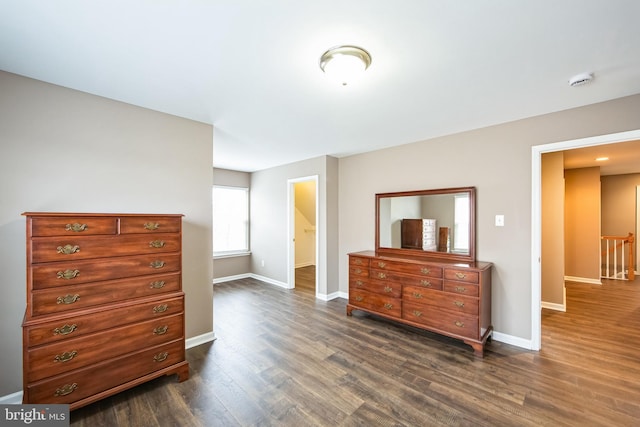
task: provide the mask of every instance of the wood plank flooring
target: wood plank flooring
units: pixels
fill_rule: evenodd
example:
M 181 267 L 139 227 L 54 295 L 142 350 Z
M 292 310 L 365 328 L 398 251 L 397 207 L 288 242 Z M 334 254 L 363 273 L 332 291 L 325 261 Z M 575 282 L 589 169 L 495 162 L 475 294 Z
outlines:
M 217 340 L 186 351 L 192 373 L 189 380 L 179 384 L 174 377 L 164 377 L 73 412 L 71 418 L 73 426 L 464 426 L 640 426 L 640 282 L 608 282 L 601 286 L 567 283 L 568 312 L 543 311 L 543 349 L 537 353 L 494 341 L 486 347 L 484 359 L 475 358 L 470 347 L 451 339 L 389 322 L 357 311 L 352 318 L 345 315 L 346 300 L 316 301 L 314 288 L 297 281 L 297 289 L 289 291 L 252 279 L 245 279 L 214 285 L 214 321 Z

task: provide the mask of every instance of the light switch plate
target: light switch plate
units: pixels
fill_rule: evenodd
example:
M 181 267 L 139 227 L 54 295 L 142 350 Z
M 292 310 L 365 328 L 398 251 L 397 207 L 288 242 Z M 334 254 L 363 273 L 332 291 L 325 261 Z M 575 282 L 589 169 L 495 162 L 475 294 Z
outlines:
M 496 215 L 495 218 L 495 226 L 502 227 L 506 224 L 505 223 L 504 215 Z

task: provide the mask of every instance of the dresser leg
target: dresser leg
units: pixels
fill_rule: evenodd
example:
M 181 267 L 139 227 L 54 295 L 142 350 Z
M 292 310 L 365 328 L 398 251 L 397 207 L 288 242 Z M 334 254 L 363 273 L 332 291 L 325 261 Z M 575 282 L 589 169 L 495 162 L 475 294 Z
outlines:
M 484 356 L 484 344 L 482 343 L 464 341 L 464 342 L 472 347 L 474 351 L 474 356 L 481 358 L 485 357 Z
M 353 308 L 348 305 L 347 304 L 346 311 L 347 316 L 351 316 L 352 314 Z

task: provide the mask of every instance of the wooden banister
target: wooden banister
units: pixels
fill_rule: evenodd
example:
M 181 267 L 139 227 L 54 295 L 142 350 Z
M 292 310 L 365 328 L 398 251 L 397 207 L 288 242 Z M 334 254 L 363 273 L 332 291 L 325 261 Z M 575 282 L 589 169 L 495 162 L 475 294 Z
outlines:
M 616 257 L 618 248 L 621 249 L 622 259 L 622 273 L 624 277 L 624 247 L 626 243 L 628 249 L 627 268 L 628 273 L 627 274 L 626 279 L 631 280 L 635 280 L 635 273 L 633 253 L 633 244 L 635 240 L 633 233 L 629 233 L 628 236 L 601 236 L 601 240 L 607 241 L 607 250 L 602 250 L 602 255 L 607 258 L 607 275 L 602 277 L 608 277 L 609 271 L 608 264 L 609 254 L 614 253 L 614 258 Z M 613 245 L 609 245 L 608 241 L 613 241 Z M 614 271 L 614 277 L 616 272 L 618 271 Z M 617 262 L 616 258 L 615 262 Z

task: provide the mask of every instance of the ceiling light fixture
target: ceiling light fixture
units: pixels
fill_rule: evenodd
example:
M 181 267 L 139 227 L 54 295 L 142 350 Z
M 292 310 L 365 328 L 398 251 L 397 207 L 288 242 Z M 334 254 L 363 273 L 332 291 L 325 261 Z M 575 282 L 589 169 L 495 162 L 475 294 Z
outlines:
M 359 47 L 350 45 L 343 45 L 331 48 L 321 55 L 319 64 L 324 73 L 336 80 L 344 86 L 356 79 L 360 75 L 371 65 L 371 55 L 365 50 Z
M 599 158 L 594 159 L 599 162 L 602 161 L 606 161 L 610 159 L 607 157 L 597 157 Z

